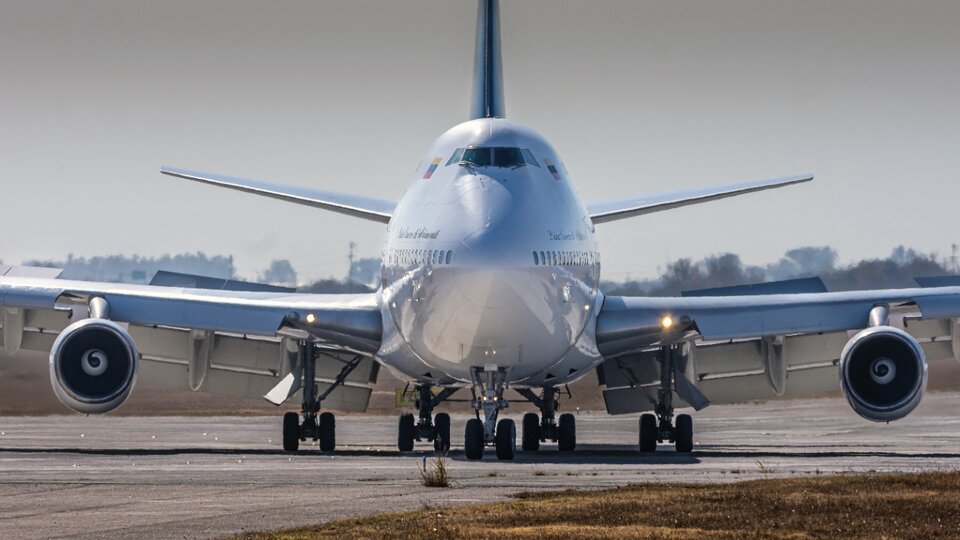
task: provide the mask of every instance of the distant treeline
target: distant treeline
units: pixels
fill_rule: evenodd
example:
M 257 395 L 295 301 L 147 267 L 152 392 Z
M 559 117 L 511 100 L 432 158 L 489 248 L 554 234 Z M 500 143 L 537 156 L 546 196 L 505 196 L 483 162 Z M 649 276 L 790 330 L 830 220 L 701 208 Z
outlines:
M 208 256 L 202 252 L 173 255 L 164 255 L 157 257 L 151 257 L 116 255 L 87 257 L 75 257 L 72 253 L 63 261 L 49 260 L 34 260 L 24 262 L 25 266 L 38 266 L 63 269 L 62 279 L 67 279 L 112 282 L 146 283 L 150 281 L 158 270 L 163 270 L 226 279 L 234 279 L 236 272 L 232 256 Z
M 888 258 L 864 260 L 847 265 L 837 265 L 837 252 L 829 246 L 793 248 L 777 261 L 763 266 L 744 265 L 738 255 L 729 253 L 708 256 L 698 260 L 683 258 L 668 263 L 662 274 L 656 278 L 619 282 L 601 281 L 601 289 L 605 294 L 640 296 L 676 296 L 683 291 L 816 276 L 821 278 L 829 290 L 844 290 L 909 287 L 916 286 L 913 277 L 945 275 L 954 273 L 951 265 L 938 259 L 935 254 L 923 254 L 902 246 L 896 247 Z M 196 253 L 150 257 L 114 255 L 88 258 L 69 256 L 63 261 L 42 260 L 26 261 L 26 265 L 62 268 L 65 279 L 117 282 L 148 283 L 158 270 L 164 270 L 227 279 L 237 279 L 233 256 L 211 255 Z M 379 261 L 375 259 L 361 259 L 354 262 L 345 279 L 327 278 L 299 287 L 298 291 L 312 293 L 360 293 L 372 291 L 379 272 Z M 288 260 L 276 260 L 256 278 L 262 283 L 293 285 L 298 283 L 297 273 Z
M 914 277 L 949 275 L 954 272 L 934 254 L 923 254 L 902 246 L 895 248 L 889 257 L 881 259 L 869 259 L 842 266 L 837 266 L 837 253 L 833 248 L 822 246 L 791 249 L 779 261 L 763 266 L 745 266 L 738 255 L 730 253 L 708 256 L 698 260 L 684 258 L 668 263 L 664 272 L 658 278 L 620 282 L 603 281 L 600 288 L 605 294 L 636 296 L 677 296 L 683 291 L 807 277 L 820 277 L 830 291 L 911 287 L 917 286 Z

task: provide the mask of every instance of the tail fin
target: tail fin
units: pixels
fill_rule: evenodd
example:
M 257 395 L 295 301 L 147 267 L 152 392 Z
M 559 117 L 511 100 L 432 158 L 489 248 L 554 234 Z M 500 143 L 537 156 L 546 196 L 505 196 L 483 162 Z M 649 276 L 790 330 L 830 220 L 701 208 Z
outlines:
M 472 101 L 471 106 L 471 119 L 486 118 L 505 118 L 505 112 L 502 77 L 502 64 L 500 46 L 499 0 L 478 0 L 478 13 Z

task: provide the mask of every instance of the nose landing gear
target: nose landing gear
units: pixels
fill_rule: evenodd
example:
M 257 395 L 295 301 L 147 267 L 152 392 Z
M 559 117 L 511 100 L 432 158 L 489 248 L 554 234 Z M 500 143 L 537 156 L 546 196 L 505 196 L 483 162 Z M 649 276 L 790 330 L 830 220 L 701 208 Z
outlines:
M 509 402 L 503 398 L 506 376 L 506 369 L 486 370 L 476 366 L 472 371 L 473 386 L 471 390 L 473 394 L 472 405 L 476 412 L 476 418 L 469 420 L 465 428 L 464 445 L 466 457 L 472 460 L 482 459 L 485 445 L 494 444 L 498 459 L 509 460 L 514 458 L 516 444 L 516 428 L 513 420 L 503 419 L 497 422 L 500 411 L 510 406 Z M 480 413 L 482 409 L 484 417 L 481 421 Z

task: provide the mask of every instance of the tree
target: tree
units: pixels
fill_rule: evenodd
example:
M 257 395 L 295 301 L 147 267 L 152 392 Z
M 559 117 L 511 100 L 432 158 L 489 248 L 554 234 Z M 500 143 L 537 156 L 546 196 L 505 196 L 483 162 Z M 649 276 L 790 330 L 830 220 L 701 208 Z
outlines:
M 276 260 L 272 261 L 269 268 L 265 270 L 261 276 L 261 281 L 271 284 L 297 286 L 297 274 L 289 260 Z

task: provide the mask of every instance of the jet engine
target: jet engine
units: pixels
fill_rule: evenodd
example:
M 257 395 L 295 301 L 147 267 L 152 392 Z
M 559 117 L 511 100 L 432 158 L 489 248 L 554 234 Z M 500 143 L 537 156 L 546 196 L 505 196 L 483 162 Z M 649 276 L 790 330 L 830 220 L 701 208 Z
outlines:
M 87 414 L 100 414 L 109 412 L 120 406 L 129 396 L 135 384 L 139 356 L 132 338 L 127 331 L 112 321 L 98 318 L 91 318 L 76 322 L 65 328 L 55 341 L 50 354 L 50 379 L 56 396 L 65 405 L 78 413 Z
M 839 365 L 841 388 L 850 405 L 862 417 L 872 421 L 883 422 L 900 419 L 908 414 L 919 404 L 927 384 L 927 364 L 920 344 L 905 331 L 891 326 L 874 326 L 858 333 L 847 343 L 842 352 Z

